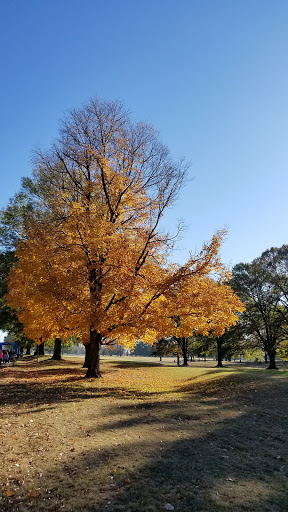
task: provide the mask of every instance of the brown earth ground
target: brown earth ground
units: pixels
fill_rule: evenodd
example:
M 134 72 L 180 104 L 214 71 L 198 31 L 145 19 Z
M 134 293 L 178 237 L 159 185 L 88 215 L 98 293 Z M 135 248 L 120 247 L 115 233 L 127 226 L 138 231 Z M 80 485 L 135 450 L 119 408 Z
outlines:
M 264 365 L 253 366 L 230 363 L 223 369 L 215 368 L 215 361 L 191 363 L 187 368 L 155 363 L 147 359 L 106 358 L 102 363 L 103 379 L 86 380 L 81 358 L 66 357 L 62 362 L 54 362 L 44 357 L 38 362 L 29 358 L 0 369 L 0 401 L 1 405 L 0 428 L 0 512 L 58 512 L 62 511 L 83 512 L 158 512 L 173 509 L 177 512 L 206 512 L 231 511 L 288 512 L 288 366 L 282 362 L 279 371 L 266 371 Z

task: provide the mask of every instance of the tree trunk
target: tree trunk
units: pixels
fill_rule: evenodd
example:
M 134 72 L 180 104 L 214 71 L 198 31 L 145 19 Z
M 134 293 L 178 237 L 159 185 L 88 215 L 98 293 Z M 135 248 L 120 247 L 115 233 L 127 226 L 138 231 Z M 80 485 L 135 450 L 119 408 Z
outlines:
M 44 352 L 44 340 L 39 346 L 39 356 L 45 355 Z
M 94 330 L 90 330 L 90 339 L 89 347 L 88 351 L 86 351 L 86 357 L 89 353 L 89 357 L 87 359 L 87 370 L 85 378 L 97 378 L 101 377 L 100 368 L 100 355 L 101 341 L 102 337 L 100 333 L 98 333 Z
M 91 346 L 90 343 L 88 343 L 84 345 L 85 347 L 85 357 L 83 365 L 83 368 L 88 368 L 89 361 L 90 355 L 90 350 Z
M 30 355 L 31 353 L 31 344 L 29 343 L 27 343 L 26 348 L 26 355 Z
M 45 355 L 44 352 L 44 340 L 41 344 L 37 344 L 35 354 L 33 355 L 37 355 L 40 356 Z
M 187 351 L 188 347 L 188 343 L 187 338 L 183 337 L 182 340 L 182 344 L 183 362 L 183 366 L 188 366 L 188 355 Z
M 177 354 L 177 364 L 179 367 L 180 364 L 180 360 L 178 352 Z
M 268 369 L 272 369 L 277 370 L 278 368 L 276 366 L 276 351 L 273 347 L 272 349 L 267 349 L 270 364 L 269 365 L 267 368 Z
M 61 360 L 61 344 L 62 346 L 61 338 L 55 338 L 54 345 L 54 350 L 53 355 L 51 359 L 54 360 Z
M 222 344 L 220 340 L 218 338 L 217 341 L 217 363 L 216 367 L 223 367 L 222 360 L 222 352 L 221 347 L 222 349 Z

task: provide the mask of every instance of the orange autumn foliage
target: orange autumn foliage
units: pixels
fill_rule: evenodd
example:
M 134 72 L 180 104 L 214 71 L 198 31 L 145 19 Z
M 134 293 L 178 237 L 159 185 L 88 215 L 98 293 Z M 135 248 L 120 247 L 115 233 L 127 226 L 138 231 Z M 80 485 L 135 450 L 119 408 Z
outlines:
M 122 106 L 116 103 L 105 103 L 92 100 L 85 109 L 72 112 L 62 127 L 61 138 L 49 154 L 40 154 L 35 177 L 42 196 L 41 212 L 24 232 L 17 251 L 18 262 L 10 272 L 8 303 L 16 309 L 26 335 L 33 339 L 63 337 L 73 334 L 93 348 L 93 362 L 87 376 L 94 376 L 100 345 L 115 340 L 131 348 L 137 339 L 153 344 L 158 337 L 169 336 L 175 328 L 175 316 L 182 318 L 176 335 L 187 336 L 194 332 L 202 333 L 213 332 L 216 337 L 237 321 L 237 315 L 243 308 L 238 298 L 225 283 L 229 276 L 218 255 L 225 232 L 218 232 L 199 255 L 191 256 L 185 265 L 169 264 L 168 258 L 171 242 L 168 235 L 159 232 L 159 222 L 165 210 L 174 200 L 185 176 L 185 166 L 172 163 L 167 149 L 158 140 L 157 135 L 150 126 L 142 124 L 132 125 Z
M 20 244 L 17 253 L 18 262 L 11 271 L 9 279 L 9 303 L 17 309 L 19 320 L 23 323 L 25 334 L 36 341 L 41 337 L 62 338 L 72 334 L 78 337 L 84 342 L 89 341 L 90 325 L 103 335 L 103 342 L 109 343 L 112 339 L 116 339 L 128 348 L 132 347 L 137 339 L 153 344 L 158 337 L 174 334 L 176 316 L 181 316 L 181 326 L 177 327 L 177 336 L 187 336 L 194 332 L 205 334 L 212 331 L 215 336 L 221 335 L 225 329 L 237 321 L 236 313 L 242 310 L 241 302 L 228 285 L 221 282 L 228 275 L 217 259 L 217 253 L 221 240 L 221 232 L 214 237 L 201 258 L 192 258 L 184 266 L 164 264 L 154 247 L 153 257 L 147 259 L 141 270 L 141 274 L 135 274 L 135 267 L 139 253 L 137 249 L 137 240 L 109 236 L 109 250 L 102 265 L 101 293 L 95 301 L 91 295 L 89 276 L 89 261 L 86 257 L 79 239 L 84 237 L 84 232 L 74 238 L 69 230 L 67 237 L 49 229 L 34 225 L 29 231 L 27 239 Z M 210 278 L 210 272 L 218 268 L 220 281 Z M 90 234 L 93 240 L 95 233 Z

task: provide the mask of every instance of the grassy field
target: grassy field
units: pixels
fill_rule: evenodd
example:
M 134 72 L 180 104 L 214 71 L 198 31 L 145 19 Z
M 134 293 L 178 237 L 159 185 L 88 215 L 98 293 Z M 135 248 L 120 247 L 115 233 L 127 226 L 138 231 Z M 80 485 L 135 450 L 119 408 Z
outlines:
M 58 363 L 42 358 L 39 362 L 25 359 L 13 366 L 0 369 L 0 434 L 1 456 L 0 475 L 1 491 L 0 512 L 52 511 L 99 512 L 160 512 L 174 508 L 176 512 L 260 511 L 279 512 L 288 511 L 288 367 L 283 366 L 278 372 L 267 371 L 261 366 L 256 367 L 232 364 L 223 369 L 214 368 L 215 362 L 192 363 L 188 368 L 160 365 L 147 359 L 106 358 L 102 363 L 103 379 L 84 380 L 85 371 L 81 367 L 81 359 L 66 357 L 64 361 Z

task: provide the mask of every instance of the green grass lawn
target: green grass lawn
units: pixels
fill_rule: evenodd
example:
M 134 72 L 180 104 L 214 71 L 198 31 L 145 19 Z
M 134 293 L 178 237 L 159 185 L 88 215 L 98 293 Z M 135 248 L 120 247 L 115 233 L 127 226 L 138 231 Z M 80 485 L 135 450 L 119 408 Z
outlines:
M 214 361 L 192 363 L 188 368 L 171 366 L 144 359 L 106 358 L 102 363 L 103 379 L 84 380 L 85 370 L 81 368 L 82 359 L 67 357 L 58 363 L 42 358 L 39 362 L 25 359 L 14 366 L 0 369 L 1 416 L 0 425 L 1 466 L 0 477 L 1 489 L 0 510 L 4 512 L 48 511 L 103 512 L 161 512 L 169 503 L 178 512 L 231 511 L 288 512 L 288 444 L 287 437 L 288 415 L 288 370 L 284 364 L 279 371 L 267 371 L 259 367 L 231 364 L 223 369 L 215 368 Z

